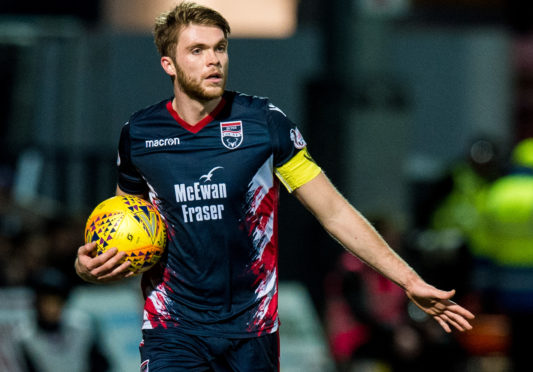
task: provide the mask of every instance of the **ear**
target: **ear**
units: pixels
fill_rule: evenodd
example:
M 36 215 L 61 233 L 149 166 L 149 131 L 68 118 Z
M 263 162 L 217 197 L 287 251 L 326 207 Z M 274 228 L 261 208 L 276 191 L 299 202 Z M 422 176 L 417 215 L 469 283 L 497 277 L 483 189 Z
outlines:
M 175 76 L 176 74 L 176 70 L 173 62 L 171 58 L 167 56 L 163 56 L 165 57 L 161 57 L 161 65 L 164 70 L 167 74 L 171 76 Z

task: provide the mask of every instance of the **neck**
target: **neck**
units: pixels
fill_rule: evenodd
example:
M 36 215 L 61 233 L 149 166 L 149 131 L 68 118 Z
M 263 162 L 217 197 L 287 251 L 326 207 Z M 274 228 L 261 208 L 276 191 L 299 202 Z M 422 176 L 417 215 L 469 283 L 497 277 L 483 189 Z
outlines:
M 222 96 L 209 100 L 205 101 L 192 98 L 184 93 L 182 92 L 175 91 L 175 95 L 172 103 L 173 109 L 177 112 L 180 117 L 192 126 L 194 126 L 214 110 L 222 99 Z

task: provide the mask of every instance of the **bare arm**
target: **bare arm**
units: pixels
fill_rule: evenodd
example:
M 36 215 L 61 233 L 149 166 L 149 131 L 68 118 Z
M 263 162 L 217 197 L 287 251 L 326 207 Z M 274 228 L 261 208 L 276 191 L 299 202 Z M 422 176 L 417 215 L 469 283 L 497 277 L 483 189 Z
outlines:
M 450 325 L 462 331 L 472 328 L 468 321 L 474 317 L 470 312 L 450 300 L 456 291 L 442 291 L 428 284 L 399 256 L 394 252 L 362 215 L 351 206 L 342 195 L 338 192 L 325 175 L 322 173 L 314 179 L 297 189 L 294 194 L 300 201 L 318 220 L 329 234 L 339 242 L 343 247 L 380 273 L 394 282 L 404 289 L 408 297 L 424 311 L 433 317 L 443 328 L 447 332 L 451 331 Z
M 96 247 L 96 243 L 92 242 L 84 245 L 78 248 L 77 256 L 74 265 L 77 275 L 86 282 L 95 283 L 99 283 L 114 282 L 133 275 L 127 268 L 131 264 L 127 261 L 120 263 L 126 254 L 117 250 L 116 248 L 112 248 L 100 255 L 93 257 Z M 129 195 L 122 190 L 117 186 L 116 191 L 116 195 Z M 143 195 L 134 195 L 143 198 Z

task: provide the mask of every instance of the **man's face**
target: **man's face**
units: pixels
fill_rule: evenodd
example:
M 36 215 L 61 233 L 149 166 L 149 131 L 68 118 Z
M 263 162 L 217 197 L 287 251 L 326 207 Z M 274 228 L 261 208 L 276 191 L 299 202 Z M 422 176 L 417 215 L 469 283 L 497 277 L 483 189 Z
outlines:
M 228 64 L 227 41 L 222 30 L 217 27 L 197 25 L 192 24 L 183 28 L 179 34 L 176 50 L 176 54 L 173 59 L 175 64 L 176 76 L 175 82 L 182 91 L 190 97 L 202 101 L 209 101 L 219 97 L 223 94 L 227 80 Z

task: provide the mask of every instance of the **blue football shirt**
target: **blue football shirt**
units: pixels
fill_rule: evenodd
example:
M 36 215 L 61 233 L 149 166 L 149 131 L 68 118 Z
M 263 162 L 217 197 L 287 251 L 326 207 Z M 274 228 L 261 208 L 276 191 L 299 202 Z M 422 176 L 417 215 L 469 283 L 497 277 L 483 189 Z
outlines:
M 157 267 L 144 274 L 142 283 L 145 299 L 143 329 L 179 327 L 190 334 L 232 337 L 246 337 L 275 332 L 279 325 L 277 309 L 278 271 L 277 208 L 280 183 L 274 175 L 274 170 L 292 158 L 305 144 L 295 125 L 275 106 L 267 99 L 226 91 L 218 107 L 202 121 L 193 126 L 182 120 L 172 107 L 170 98 L 136 112 L 123 127 L 119 143 L 118 184 L 123 191 L 133 194 L 147 194 L 167 223 L 169 238 L 166 254 Z

